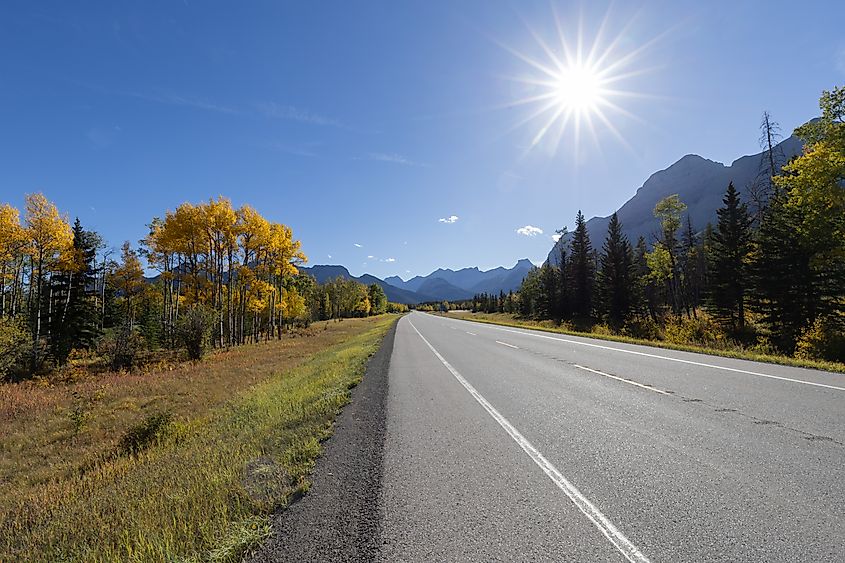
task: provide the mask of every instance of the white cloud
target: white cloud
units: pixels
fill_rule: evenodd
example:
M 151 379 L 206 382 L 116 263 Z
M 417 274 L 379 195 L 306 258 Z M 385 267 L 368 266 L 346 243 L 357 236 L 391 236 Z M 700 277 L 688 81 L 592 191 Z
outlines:
M 358 243 L 353 243 L 354 246 L 358 248 L 362 248 L 362 245 Z
M 527 225 L 520 228 L 516 229 L 516 233 L 529 237 L 533 237 L 543 233 L 542 229 L 531 225 Z
M 367 258 L 369 259 L 373 259 L 376 258 L 372 255 L 368 255 Z
M 391 257 L 392 258 L 387 258 L 380 261 L 390 263 L 396 262 L 396 259 Z
M 327 255 L 330 260 L 332 257 L 332 255 L 328 254 L 330 255 Z
M 438 219 L 438 222 L 449 224 L 456 223 L 459 219 L 459 217 L 455 215 L 451 215 L 451 216 L 444 218 L 442 218 Z

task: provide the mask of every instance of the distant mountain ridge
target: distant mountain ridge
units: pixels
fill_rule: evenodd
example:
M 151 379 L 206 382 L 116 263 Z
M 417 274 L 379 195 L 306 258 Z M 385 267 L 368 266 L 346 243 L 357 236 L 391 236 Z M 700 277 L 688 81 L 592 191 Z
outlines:
M 301 272 L 313 276 L 319 284 L 339 276 L 368 285 L 375 283 L 383 288 L 389 300 L 397 303 L 412 304 L 433 301 L 470 299 L 476 293 L 494 293 L 514 291 L 519 288 L 525 276 L 534 265 L 528 259 L 521 259 L 511 268 L 500 267 L 485 271 L 475 267 L 457 270 L 439 269 L 426 276 L 416 276 L 407 281 L 402 280 L 399 276 L 391 276 L 383 280 L 369 274 L 355 277 L 342 265 L 318 265 L 299 268 Z
M 659 230 L 659 222 L 653 215 L 654 206 L 660 199 L 676 193 L 687 206 L 687 213 L 691 219 L 694 229 L 701 232 L 709 222 L 715 224 L 717 209 L 721 207 L 724 194 L 729 182 L 733 182 L 745 203 L 750 200 L 748 190 L 760 172 L 763 152 L 739 158 L 728 166 L 693 154 L 686 155 L 667 168 L 652 174 L 628 201 L 616 211 L 624 232 L 633 245 L 642 235 L 650 246 Z M 605 238 L 610 217 L 592 217 L 587 222 L 587 228 L 593 247 L 600 249 Z M 777 145 L 774 149 L 785 162 L 802 151 L 803 144 L 797 137 L 791 136 Z M 568 243 L 567 239 L 560 239 L 553 247 L 548 256 L 549 262 L 556 265 L 559 261 L 561 245 Z

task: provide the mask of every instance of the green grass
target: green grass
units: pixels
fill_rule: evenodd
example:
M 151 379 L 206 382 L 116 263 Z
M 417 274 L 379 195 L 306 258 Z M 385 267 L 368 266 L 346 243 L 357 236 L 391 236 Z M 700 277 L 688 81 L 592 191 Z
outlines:
M 725 349 L 655 340 L 636 338 L 622 335 L 600 334 L 590 332 L 576 331 L 557 326 L 553 326 L 551 322 L 540 322 L 516 318 L 511 315 L 498 313 L 494 314 L 462 312 L 451 312 L 447 314 L 437 313 L 453 318 L 491 324 L 520 328 L 525 328 L 575 336 L 682 351 L 714 355 L 724 357 L 813 369 L 821 370 L 845 374 L 845 364 L 831 361 L 800 359 L 782 355 L 764 354 L 736 347 Z
M 244 554 L 269 534 L 269 514 L 308 490 L 308 477 L 321 450 L 320 442 L 330 435 L 334 417 L 349 398 L 349 390 L 360 381 L 368 357 L 373 354 L 396 317 L 386 316 L 364 325 L 354 335 L 313 354 L 293 369 L 274 373 L 201 416 L 185 420 L 173 420 L 169 414 L 152 415 L 125 432 L 126 453 L 99 462 L 70 478 L 60 478 L 5 494 L 0 512 L 0 561 L 240 561 Z

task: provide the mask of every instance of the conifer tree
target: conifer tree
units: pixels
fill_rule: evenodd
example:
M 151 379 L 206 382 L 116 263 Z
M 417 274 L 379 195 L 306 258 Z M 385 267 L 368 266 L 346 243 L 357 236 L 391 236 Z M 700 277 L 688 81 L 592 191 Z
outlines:
M 621 326 L 630 315 L 634 299 L 633 296 L 634 278 L 633 250 L 627 238 L 622 232 L 618 217 L 615 212 L 611 217 L 608 228 L 608 232 L 600 259 L 600 265 L 597 278 L 598 300 L 598 307 L 611 324 L 615 326 Z
M 707 289 L 707 304 L 712 315 L 724 328 L 734 335 L 741 333 L 745 325 L 745 298 L 749 283 L 747 262 L 750 249 L 752 220 L 745 203 L 740 201 L 739 195 L 731 181 L 723 199 L 723 207 L 717 210 L 718 221 L 715 230 L 710 231 L 709 248 L 709 267 Z
M 579 210 L 576 216 L 576 223 L 570 246 L 571 257 L 570 262 L 570 277 L 572 285 L 572 309 L 575 317 L 582 320 L 590 319 L 593 308 L 593 294 L 595 274 L 595 265 L 593 251 L 582 212 Z

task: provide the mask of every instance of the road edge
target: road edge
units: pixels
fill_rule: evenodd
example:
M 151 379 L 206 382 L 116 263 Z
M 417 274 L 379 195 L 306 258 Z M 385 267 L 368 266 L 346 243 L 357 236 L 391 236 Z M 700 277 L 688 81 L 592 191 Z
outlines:
M 323 451 L 310 478 L 312 485 L 308 493 L 302 499 L 272 516 L 271 537 L 255 550 L 249 560 L 253 562 L 274 561 L 372 561 L 377 557 L 380 538 L 380 518 L 379 501 L 382 483 L 383 459 L 387 420 L 388 372 L 399 318 L 388 330 L 377 352 L 369 359 L 362 381 L 351 391 L 351 400 L 336 418 L 332 436 L 323 443 Z

